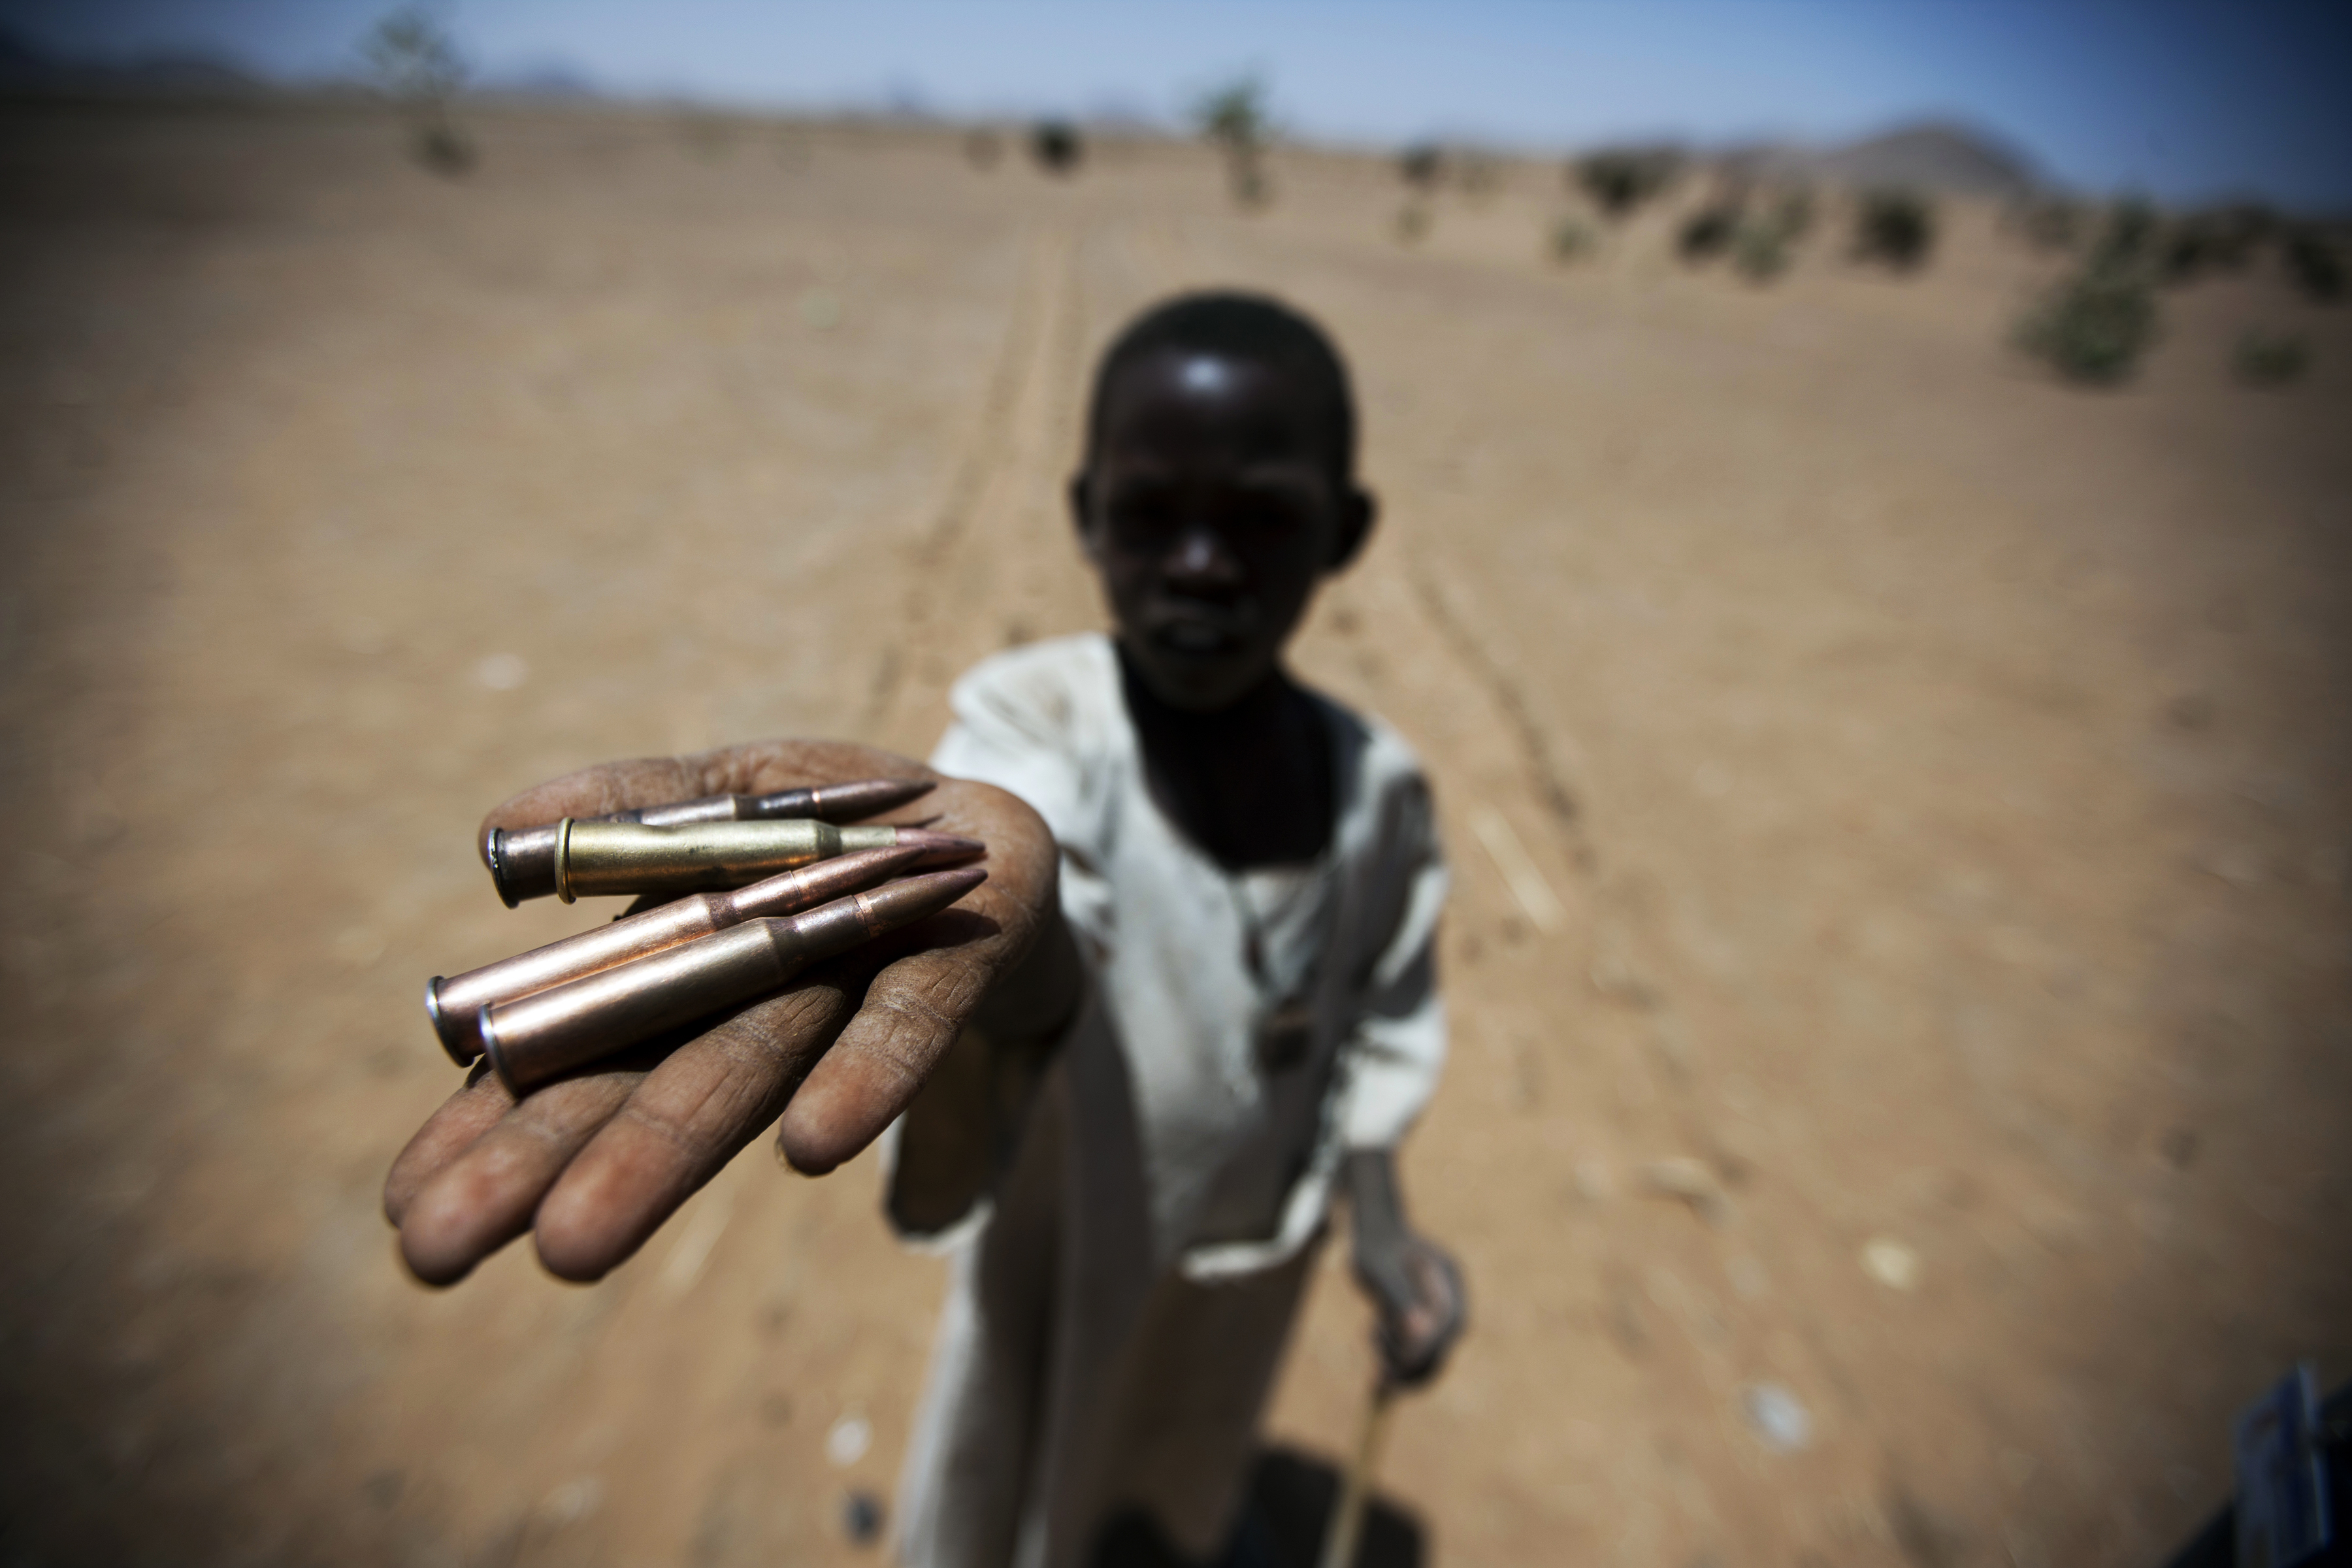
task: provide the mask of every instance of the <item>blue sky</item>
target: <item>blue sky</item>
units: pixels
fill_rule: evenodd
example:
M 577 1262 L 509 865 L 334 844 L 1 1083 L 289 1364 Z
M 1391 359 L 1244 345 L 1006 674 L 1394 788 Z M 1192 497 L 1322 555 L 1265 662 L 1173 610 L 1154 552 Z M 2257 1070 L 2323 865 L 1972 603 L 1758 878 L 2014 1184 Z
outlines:
M 2000 133 L 2063 182 L 2091 190 L 2137 189 L 2173 201 L 2252 191 L 2300 205 L 2352 209 L 2352 5 L 2250 0 L 2232 5 L 2163 0 L 445 0 L 434 6 L 479 69 L 493 76 L 560 68 L 614 91 L 808 110 L 916 102 L 945 115 L 1127 110 L 1173 121 L 1201 87 L 1247 68 L 1265 77 L 1283 121 L 1301 135 L 1385 146 L 1435 133 L 1536 149 L 1567 148 L 1620 137 L 1667 135 L 1712 143 L 1767 136 L 1832 142 L 1923 117 L 1960 118 Z M 351 74 L 357 41 L 387 0 L 0 0 L 0 24 L 51 49 L 114 56 L 200 50 L 289 79 Z

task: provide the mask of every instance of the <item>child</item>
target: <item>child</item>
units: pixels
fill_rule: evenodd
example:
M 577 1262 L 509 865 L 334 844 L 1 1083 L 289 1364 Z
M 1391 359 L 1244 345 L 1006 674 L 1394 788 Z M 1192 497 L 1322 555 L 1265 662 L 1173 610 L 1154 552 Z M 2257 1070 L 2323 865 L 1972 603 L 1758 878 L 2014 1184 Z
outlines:
M 888 1209 L 902 1233 L 947 1241 L 958 1265 L 902 1489 L 901 1551 L 920 1565 L 1089 1562 L 1109 1540 L 1156 1535 L 1186 1555 L 1209 1556 L 1232 1531 L 1259 1417 L 1336 1184 L 1349 1190 L 1358 1274 L 1379 1309 L 1388 1375 L 1411 1382 L 1431 1373 L 1461 1324 L 1462 1295 L 1450 1262 L 1404 1228 L 1390 1152 L 1429 1095 L 1444 1047 L 1432 946 L 1445 885 L 1424 780 L 1394 734 L 1296 685 L 1279 659 L 1318 579 L 1347 565 L 1370 530 L 1373 502 L 1353 481 L 1354 418 L 1344 369 L 1319 330 L 1272 300 L 1201 293 L 1165 303 L 1133 323 L 1106 354 L 1093 395 L 1084 465 L 1069 493 L 1082 548 L 1102 578 L 1117 636 L 1068 637 L 992 658 L 962 679 L 933 767 L 1016 794 L 1044 816 L 1062 853 L 1060 905 L 1084 963 L 1055 931 L 996 989 L 896 1129 Z
M 1214 1552 L 1233 1528 L 1255 1426 L 1336 1186 L 1348 1192 L 1356 1274 L 1377 1305 L 1386 1375 L 1411 1383 L 1433 1373 L 1462 1324 L 1463 1295 L 1452 1264 L 1405 1227 L 1390 1152 L 1429 1095 L 1444 1047 L 1432 949 L 1444 885 L 1425 783 L 1393 733 L 1295 685 L 1279 659 L 1319 577 L 1346 566 L 1370 531 L 1373 503 L 1353 482 L 1354 418 L 1344 368 L 1318 330 L 1273 300 L 1216 293 L 1174 300 L 1128 328 L 1100 367 L 1073 506 L 1082 545 L 1102 576 L 1118 634 L 1051 642 L 986 661 L 958 686 L 936 791 L 909 810 L 988 843 L 989 880 L 947 914 L 833 962 L 681 1046 L 620 1057 L 516 1100 L 480 1071 L 418 1131 L 388 1175 L 384 1205 L 415 1275 L 445 1285 L 526 1230 L 551 1272 L 593 1280 L 627 1258 L 686 1198 L 780 1115 L 780 1150 L 801 1171 L 830 1171 L 894 1123 L 888 1210 L 902 1231 L 951 1247 L 957 1268 L 907 1477 L 900 1532 L 907 1560 L 920 1564 L 1081 1564 L 1140 1536 L 1192 1556 Z M 837 742 L 773 742 L 585 769 L 505 802 L 484 826 L 509 827 L 700 795 L 913 773 L 911 763 Z

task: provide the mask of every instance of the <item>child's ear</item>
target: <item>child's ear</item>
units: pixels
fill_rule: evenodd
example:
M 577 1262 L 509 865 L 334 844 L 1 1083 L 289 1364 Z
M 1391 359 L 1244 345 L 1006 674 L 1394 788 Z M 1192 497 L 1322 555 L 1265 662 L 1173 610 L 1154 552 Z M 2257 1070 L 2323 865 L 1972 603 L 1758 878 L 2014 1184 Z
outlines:
M 1378 507 L 1376 498 L 1369 491 L 1352 486 L 1348 489 L 1339 508 L 1339 517 L 1330 555 L 1324 568 L 1326 573 L 1335 574 L 1349 566 L 1360 552 L 1372 531 L 1377 520 Z
M 1066 494 L 1072 520 L 1083 551 L 1090 563 L 1100 564 L 1096 532 L 1091 524 L 1092 514 L 1090 476 L 1088 470 L 1081 469 L 1073 475 L 1068 483 Z

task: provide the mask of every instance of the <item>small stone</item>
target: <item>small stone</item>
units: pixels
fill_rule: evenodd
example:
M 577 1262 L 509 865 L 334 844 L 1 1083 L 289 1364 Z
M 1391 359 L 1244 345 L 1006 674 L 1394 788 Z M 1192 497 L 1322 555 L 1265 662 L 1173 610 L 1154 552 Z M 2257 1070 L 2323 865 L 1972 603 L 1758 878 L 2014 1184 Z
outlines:
M 832 1463 L 837 1467 L 845 1468 L 857 1462 L 870 1448 L 872 1438 L 872 1424 L 861 1414 L 852 1412 L 838 1418 L 828 1430 L 825 1439 L 825 1451 Z
M 1710 1225 L 1720 1226 L 1729 1219 L 1729 1204 L 1712 1171 L 1703 1161 L 1686 1155 L 1653 1162 L 1642 1167 L 1640 1175 L 1643 1187 L 1652 1194 L 1680 1199 Z
M 541 1505 L 540 1513 L 547 1522 L 558 1528 L 578 1522 L 594 1513 L 603 1502 L 602 1484 L 594 1476 L 583 1476 L 561 1484 L 551 1491 Z
M 1880 1237 L 1870 1239 L 1862 1249 L 1861 1261 L 1864 1270 L 1881 1284 L 1898 1291 L 1908 1292 L 1916 1289 L 1920 1279 L 1921 1261 L 1916 1250 L 1904 1243 L 1890 1237 Z
M 847 1491 L 843 1500 L 842 1518 L 845 1533 L 853 1544 L 861 1547 L 871 1545 L 880 1538 L 885 1519 L 884 1507 L 879 1499 L 870 1492 L 861 1489 Z
M 812 289 L 802 295 L 798 303 L 798 312 L 803 323 L 812 329 L 822 331 L 828 331 L 839 323 L 842 314 L 841 302 L 836 295 L 824 289 Z
M 529 674 L 528 663 L 519 656 L 509 653 L 496 653 L 485 657 L 477 663 L 474 671 L 475 679 L 486 689 L 496 691 L 515 690 L 527 680 Z
M 1741 1394 L 1743 1408 L 1752 1429 L 1767 1447 L 1778 1452 L 1795 1452 L 1809 1447 L 1811 1435 L 1811 1415 L 1799 1399 L 1785 1387 L 1772 1383 L 1749 1385 Z

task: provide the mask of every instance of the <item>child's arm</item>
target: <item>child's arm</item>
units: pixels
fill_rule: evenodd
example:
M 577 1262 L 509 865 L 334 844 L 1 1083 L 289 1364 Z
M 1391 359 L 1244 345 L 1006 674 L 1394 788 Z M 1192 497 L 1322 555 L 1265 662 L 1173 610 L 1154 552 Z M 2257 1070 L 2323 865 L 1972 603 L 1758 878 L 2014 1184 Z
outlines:
M 1459 1270 L 1448 1254 L 1408 1227 L 1391 1150 L 1373 1149 L 1350 1152 L 1344 1169 L 1353 1230 L 1353 1267 L 1360 1284 L 1372 1299 L 1380 1319 L 1378 1339 L 1387 1376 L 1398 1384 L 1412 1385 L 1433 1376 L 1465 1325 L 1466 1304 Z
M 989 879 L 950 910 L 810 971 L 793 985 L 668 1052 L 637 1052 L 516 1100 L 481 1071 L 415 1134 L 387 1176 L 384 1203 L 411 1269 L 428 1283 L 451 1283 L 513 1237 L 531 1230 L 547 1268 L 567 1279 L 596 1279 L 630 1256 L 680 1204 L 780 1115 L 779 1152 L 798 1170 L 822 1173 L 862 1150 L 907 1106 L 999 978 L 1018 970 L 1056 906 L 1057 850 L 1043 821 L 1017 797 L 983 784 L 942 778 L 935 791 L 897 814 L 983 840 Z M 916 763 L 860 746 L 782 741 L 586 769 L 519 795 L 491 814 L 488 826 L 513 826 L 714 794 L 749 793 L 878 776 L 939 777 Z

